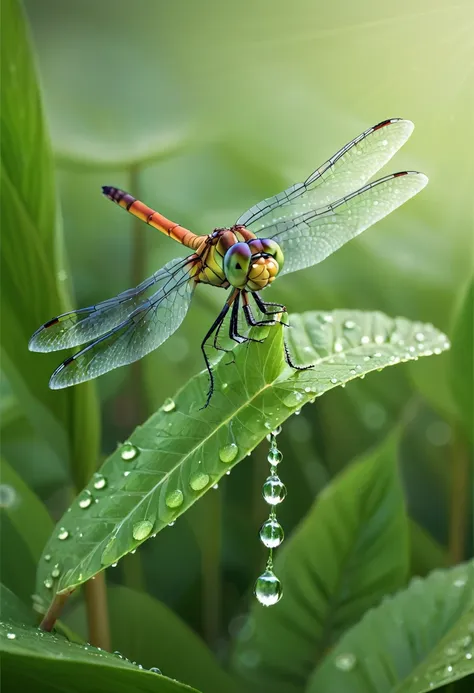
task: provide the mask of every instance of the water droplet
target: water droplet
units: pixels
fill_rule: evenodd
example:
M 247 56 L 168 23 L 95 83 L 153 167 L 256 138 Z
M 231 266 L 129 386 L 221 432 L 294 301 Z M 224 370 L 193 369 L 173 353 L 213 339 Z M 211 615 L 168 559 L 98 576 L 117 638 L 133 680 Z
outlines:
M 327 314 L 323 316 L 323 318 L 324 322 L 328 323 L 332 323 L 333 322 L 333 318 L 332 315 L 328 314 Z
M 51 559 L 51 554 L 47 554 L 44 556 L 44 560 L 47 562 L 49 562 Z
M 225 383 L 222 383 L 221 389 L 224 390 L 226 390 L 228 387 L 228 383 L 224 382 Z
M 111 564 L 112 569 L 113 568 L 117 567 L 118 563 L 119 562 L 115 562 Z
M 60 574 L 60 569 L 59 564 L 56 564 L 53 568 L 51 572 L 51 576 L 54 578 L 58 578 Z
M 357 660 L 356 656 L 352 653 L 342 653 L 335 658 L 335 665 L 339 670 L 347 672 L 352 670 L 356 664 Z
M 334 344 L 334 348 L 335 352 L 339 353 L 343 351 L 343 343 L 338 340 L 336 340 Z
M 277 603 L 281 599 L 282 593 L 282 589 L 280 581 L 271 570 L 265 570 L 257 579 L 255 585 L 255 595 L 258 601 L 264 606 L 271 606 Z
M 287 394 L 283 400 L 283 403 L 286 407 L 291 408 L 297 407 L 302 402 L 303 398 L 303 394 L 297 391 L 294 391 Z
M 53 585 L 53 580 L 49 577 L 45 579 L 43 583 L 47 590 L 48 589 L 52 589 Z
M 454 581 L 453 585 L 458 588 L 464 587 L 467 581 L 467 578 L 465 577 L 460 577 L 462 578 L 458 578 Z
M 58 535 L 58 539 L 62 541 L 67 539 L 69 537 L 69 533 L 64 527 L 60 528 Z
M 273 466 L 277 465 L 281 462 L 283 458 L 283 454 L 276 447 L 272 447 L 269 451 L 267 458 L 267 461 Z
M 100 490 L 104 489 L 107 485 L 107 481 L 105 477 L 104 476 L 100 474 L 96 474 L 95 476 L 95 480 L 93 485 L 96 490 Z
M 361 344 L 364 345 L 370 343 L 370 337 L 366 335 L 365 335 L 361 337 Z
M 356 375 L 356 373 L 355 369 L 351 369 L 350 372 L 351 375 Z
M 191 477 L 190 481 L 190 485 L 193 490 L 199 491 L 205 488 L 208 484 L 210 480 L 209 474 L 198 472 Z
M 330 381 L 332 384 L 336 384 L 338 383 L 338 379 L 336 378 L 331 378 Z
M 139 453 L 139 449 L 130 442 L 127 442 L 123 444 L 120 455 L 123 461 L 130 461 L 136 458 Z
M 149 671 L 159 675 L 162 675 L 162 673 L 160 669 L 156 667 L 153 667 L 149 669 Z
M 231 463 L 236 457 L 238 453 L 238 447 L 235 443 L 231 443 L 222 447 L 219 451 L 219 457 L 222 462 L 227 463 Z
M 8 632 L 7 634 L 7 638 L 11 640 L 17 639 L 16 638 L 16 634 L 12 632 Z
M 263 495 L 266 502 L 271 505 L 276 505 L 282 502 L 285 498 L 287 494 L 287 490 L 285 486 L 278 476 L 272 475 L 265 480 L 262 491 Z
M 270 548 L 276 548 L 284 541 L 284 531 L 280 524 L 274 519 L 270 519 L 262 524 L 259 535 L 261 540 L 265 547 Z
M 375 338 L 375 343 L 379 345 L 384 343 L 385 341 L 385 337 L 382 335 L 376 335 Z
M 130 471 L 128 470 L 126 471 L 124 471 L 123 474 L 124 477 L 128 477 L 130 475 Z
M 153 528 L 153 522 L 148 520 L 144 520 L 134 524 L 132 533 L 135 540 L 140 541 L 144 540 L 151 532 Z
M 344 323 L 344 327 L 349 330 L 354 329 L 356 325 L 356 324 L 354 321 L 350 320 L 346 320 Z
M 465 654 L 465 658 L 469 660 L 472 659 L 473 656 L 471 652 L 469 652 Z
M 166 504 L 169 508 L 176 508 L 183 504 L 184 499 L 184 495 L 180 489 L 176 489 L 167 495 L 165 500 Z
M 421 342 L 423 342 L 425 338 L 425 335 L 421 332 L 417 332 L 415 335 L 415 337 L 416 341 Z
M 215 490 L 218 490 L 219 487 L 217 482 L 216 484 L 214 484 L 212 488 Z
M 168 413 L 173 411 L 176 407 L 176 405 L 173 399 L 171 398 L 166 398 L 161 408 L 162 410 L 163 411 Z
M 79 506 L 81 509 L 85 509 L 89 507 L 92 503 L 92 499 L 90 491 L 86 490 L 85 492 L 84 490 L 84 495 L 79 501 Z
M 5 508 L 10 508 L 14 506 L 17 499 L 17 495 L 15 489 L 11 485 L 7 484 L 0 484 L 0 507 Z
M 272 435 L 276 437 L 277 436 L 282 432 L 282 428 L 283 427 L 279 426 L 277 428 L 271 431 Z

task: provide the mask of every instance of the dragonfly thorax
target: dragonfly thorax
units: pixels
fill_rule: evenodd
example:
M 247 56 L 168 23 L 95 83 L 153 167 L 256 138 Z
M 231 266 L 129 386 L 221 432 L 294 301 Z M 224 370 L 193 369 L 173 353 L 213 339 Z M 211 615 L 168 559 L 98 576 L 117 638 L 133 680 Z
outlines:
M 255 238 L 249 241 L 236 243 L 229 248 L 224 257 L 224 271 L 227 279 L 231 285 L 237 288 L 252 291 L 259 291 L 272 283 L 283 265 L 283 254 L 278 244 L 274 240 Z

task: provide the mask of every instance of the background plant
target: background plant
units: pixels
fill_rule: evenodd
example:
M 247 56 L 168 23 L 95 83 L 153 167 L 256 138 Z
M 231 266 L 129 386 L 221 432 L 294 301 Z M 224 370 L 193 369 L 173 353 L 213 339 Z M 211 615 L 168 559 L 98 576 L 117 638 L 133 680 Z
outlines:
M 199 233 L 234 220 L 248 205 L 304 176 L 353 135 L 382 118 L 401 115 L 413 119 L 418 128 L 397 162 L 427 172 L 431 181 L 424 193 L 317 267 L 278 282 L 273 294 L 296 312 L 360 308 L 433 324 L 453 341 L 449 353 L 402 365 L 332 390 L 288 420 L 279 439 L 285 457 L 281 471 L 290 492 L 279 513 L 288 537 L 279 557 L 287 593 L 277 608 L 263 612 L 252 604 L 251 587 L 265 560 L 255 534 L 266 512 L 259 490 L 267 471 L 266 442 L 172 526 L 107 572 L 107 596 L 100 576 L 70 598 L 61 623 L 73 638 L 116 649 L 131 659 L 202 690 L 289 690 L 420 691 L 449 682 L 450 690 L 469 690 L 471 666 L 472 564 L 447 568 L 472 558 L 472 221 L 468 202 L 473 178 L 464 117 L 471 107 L 469 7 L 427 3 L 339 5 L 268 3 L 143 3 L 133 12 L 128 3 L 25 3 L 27 23 L 17 2 L 6 0 L 2 7 L 2 556 L 2 618 L 16 628 L 4 628 L 6 685 L 48 690 L 175 690 L 181 686 L 123 661 L 28 629 L 36 622 L 31 607 L 36 568 L 53 527 L 102 461 L 116 465 L 115 448 L 170 397 L 200 371 L 199 337 L 219 306 L 215 292 L 200 291 L 182 328 L 160 350 L 129 369 L 119 369 L 96 383 L 53 394 L 45 384 L 59 357 L 29 354 L 26 347 L 30 334 L 43 321 L 71 305 L 93 303 L 135 283 L 174 256 L 176 248 L 118 211 L 99 194 L 101 184 L 119 185 Z M 354 555 L 343 561 L 345 545 L 357 547 Z M 410 578 L 430 576 L 407 587 Z

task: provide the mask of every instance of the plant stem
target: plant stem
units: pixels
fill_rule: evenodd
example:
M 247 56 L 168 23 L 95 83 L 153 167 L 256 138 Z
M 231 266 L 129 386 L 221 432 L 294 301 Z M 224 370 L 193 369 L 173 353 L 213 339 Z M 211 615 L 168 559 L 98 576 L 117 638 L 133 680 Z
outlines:
M 59 617 L 62 610 L 70 594 L 70 593 L 56 594 L 53 600 L 50 605 L 48 610 L 40 624 L 40 629 L 50 632 L 54 626 L 55 622 Z
M 469 507 L 469 498 L 471 485 L 469 451 L 463 434 L 457 426 L 453 426 L 454 435 L 451 464 L 452 471 L 451 482 L 450 520 L 449 535 L 449 553 L 452 563 L 456 564 L 462 561 L 464 557 Z
M 110 633 L 108 615 L 107 595 L 105 577 L 105 573 L 101 572 L 87 582 L 84 586 L 88 625 L 88 631 L 89 643 L 94 646 L 110 651 L 111 647 Z

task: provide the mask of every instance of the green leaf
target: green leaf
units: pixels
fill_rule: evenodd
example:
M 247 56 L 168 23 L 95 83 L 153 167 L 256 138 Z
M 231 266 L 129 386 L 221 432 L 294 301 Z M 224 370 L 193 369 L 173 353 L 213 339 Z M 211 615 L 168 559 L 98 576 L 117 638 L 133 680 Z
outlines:
M 0 625 L 0 651 L 2 655 L 2 683 L 6 690 L 31 690 L 37 693 L 81 693 L 85 690 L 98 691 L 102 693 L 129 693 L 133 691 L 139 693 L 191 693 L 195 690 L 159 674 L 142 669 L 128 661 L 91 646 L 82 646 L 55 635 L 11 621 L 1 620 Z
M 29 611 L 23 602 L 9 589 L 5 585 L 0 583 L 0 592 L 1 618 L 8 621 L 30 624 L 33 624 L 33 613 Z
M 46 550 L 60 566 L 61 574 L 54 587 L 59 592 L 69 591 L 116 561 L 177 518 L 263 440 L 266 434 L 303 406 L 333 387 L 400 361 L 440 351 L 448 347 L 445 336 L 431 326 L 413 323 L 401 318 L 391 319 L 379 313 L 362 313 L 358 311 L 337 311 L 331 314 L 316 312 L 292 316 L 288 337 L 297 362 L 315 362 L 315 368 L 304 371 L 295 371 L 285 365 L 283 357 L 283 326 L 263 329 L 260 335 L 269 334 L 264 343 L 235 349 L 235 365 L 227 365 L 227 359 L 222 359 L 215 368 L 215 391 L 210 407 L 202 410 L 209 381 L 205 371 L 194 378 L 177 395 L 175 401 L 169 403 L 135 431 L 128 444 L 118 448 L 105 462 L 100 471 L 58 524 Z M 36 584 L 46 600 L 51 594 L 43 585 L 50 575 L 49 566 L 41 560 Z
M 58 287 L 57 278 L 61 265 L 60 253 L 61 239 L 56 232 L 58 225 L 54 187 L 53 166 L 49 142 L 43 121 L 41 101 L 21 8 L 17 0 L 6 0 L 2 6 L 2 20 L 1 124 L 3 135 L 1 143 L 1 181 L 4 200 L 9 201 L 1 207 L 2 242 L 1 253 L 2 367 L 17 398 L 30 420 L 63 461 L 73 463 L 77 482 L 80 487 L 87 481 L 95 465 L 97 441 L 97 420 L 93 386 L 57 393 L 48 390 L 48 378 L 57 363 L 57 356 L 32 354 L 28 350 L 28 342 L 31 335 L 41 324 L 64 310 L 67 304 L 62 290 Z
M 448 567 L 449 563 L 449 557 L 447 551 L 432 537 L 428 531 L 414 520 L 410 520 L 409 526 L 410 538 L 410 572 L 412 576 L 419 576 L 423 577 L 435 569 Z
M 447 570 L 434 572 L 426 579 L 414 578 L 407 589 L 393 597 L 387 599 L 376 609 L 371 611 L 344 636 L 314 675 L 307 689 L 307 693 L 332 693 L 339 690 L 345 693 L 423 693 L 449 683 L 474 672 L 474 561 Z
M 450 364 L 451 388 L 456 400 L 459 418 L 462 422 L 466 436 L 472 441 L 474 430 L 474 361 L 473 357 L 474 347 L 474 281 L 472 279 L 465 292 L 462 303 L 455 322 L 453 333 L 453 347 L 450 356 Z
M 2 579 L 5 584 L 28 603 L 34 590 L 36 566 L 54 525 L 45 507 L 36 495 L 3 458 L 0 461 L 1 477 L 0 496 L 1 557 Z
M 232 693 L 237 690 L 235 684 L 230 677 L 220 666 L 210 651 L 197 635 L 177 616 L 169 609 L 157 600 L 148 595 L 123 587 L 115 586 L 108 589 L 108 605 L 113 649 L 132 660 L 138 661 L 145 667 L 158 666 L 168 677 L 177 678 L 189 685 L 194 686 L 204 693 Z M 67 623 L 77 631 L 85 621 L 85 611 L 82 605 L 67 617 Z
M 392 434 L 379 448 L 366 458 L 352 465 L 323 490 L 312 509 L 288 543 L 277 555 L 275 570 L 283 586 L 283 599 L 275 606 L 267 610 L 256 603 L 249 621 L 244 628 L 234 656 L 234 667 L 250 691 L 272 690 L 276 693 L 295 693 L 303 689 L 311 673 L 327 652 L 348 628 L 357 623 L 366 611 L 379 603 L 386 594 L 394 592 L 406 583 L 408 572 L 408 536 L 403 494 L 397 470 L 397 452 L 398 434 Z

